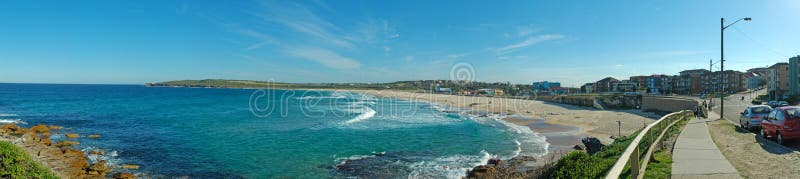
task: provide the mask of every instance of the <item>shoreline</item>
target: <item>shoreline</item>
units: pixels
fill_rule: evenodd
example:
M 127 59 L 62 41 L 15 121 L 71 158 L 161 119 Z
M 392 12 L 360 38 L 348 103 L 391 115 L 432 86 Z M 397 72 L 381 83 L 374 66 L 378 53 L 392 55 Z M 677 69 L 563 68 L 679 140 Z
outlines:
M 345 91 L 372 95 L 377 97 L 392 98 L 414 101 L 424 101 L 459 108 L 497 114 L 504 114 L 509 116 L 501 120 L 520 126 L 525 126 L 537 133 L 546 136 L 547 142 L 551 144 L 550 148 L 557 147 L 570 148 L 567 152 L 575 145 L 581 144 L 580 137 L 595 137 L 605 144 L 613 143 L 611 136 L 624 135 L 630 134 L 657 120 L 659 116 L 651 113 L 644 113 L 637 110 L 598 110 L 593 108 L 576 106 L 533 100 L 469 96 L 463 96 L 388 90 L 323 90 L 326 91 Z M 548 149 L 548 154 L 557 152 Z M 618 126 L 617 121 L 621 121 L 622 125 Z

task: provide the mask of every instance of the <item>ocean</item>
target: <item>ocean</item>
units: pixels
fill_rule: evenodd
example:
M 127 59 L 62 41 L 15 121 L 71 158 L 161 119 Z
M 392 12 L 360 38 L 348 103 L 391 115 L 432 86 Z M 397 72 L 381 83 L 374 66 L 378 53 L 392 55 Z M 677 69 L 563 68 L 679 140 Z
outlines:
M 90 161 L 105 160 L 113 164 L 136 164 L 142 167 L 132 173 L 157 178 L 189 177 L 194 178 L 353 178 L 461 178 L 466 170 L 484 163 L 490 158 L 506 159 L 519 155 L 541 156 L 547 153 L 548 145 L 544 137 L 526 127 L 515 125 L 499 120 L 505 116 L 454 108 L 426 102 L 377 97 L 358 93 L 333 91 L 230 89 L 204 88 L 148 87 L 138 85 L 10 84 L 0 84 L 0 123 L 14 123 L 27 127 L 39 124 L 57 125 L 66 127 L 59 133 L 100 134 L 100 139 L 79 138 L 77 148 L 85 151 L 98 149 L 106 151 L 105 156 L 90 156 Z M 52 141 L 64 140 L 63 135 L 52 135 Z

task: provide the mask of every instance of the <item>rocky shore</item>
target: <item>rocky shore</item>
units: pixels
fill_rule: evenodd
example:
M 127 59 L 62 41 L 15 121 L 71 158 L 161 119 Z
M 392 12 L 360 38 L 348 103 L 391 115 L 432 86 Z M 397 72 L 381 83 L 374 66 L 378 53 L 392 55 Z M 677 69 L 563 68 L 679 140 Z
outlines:
M 71 133 L 67 134 L 59 134 L 65 129 L 61 126 L 47 125 L 37 125 L 29 128 L 25 128 L 12 124 L 5 124 L 0 129 L 0 140 L 8 141 L 21 148 L 38 161 L 49 168 L 61 178 L 106 178 L 129 179 L 136 178 L 135 174 L 124 172 L 114 172 L 115 169 L 122 167 L 109 165 L 106 161 L 98 161 L 90 164 L 87 155 L 104 155 L 104 151 L 88 151 L 88 154 L 73 148 L 71 146 L 79 144 L 77 141 L 65 140 L 55 142 L 51 140 L 51 135 L 63 135 L 68 139 L 72 139 L 80 137 L 78 134 Z M 99 138 L 99 135 L 94 134 L 87 138 Z

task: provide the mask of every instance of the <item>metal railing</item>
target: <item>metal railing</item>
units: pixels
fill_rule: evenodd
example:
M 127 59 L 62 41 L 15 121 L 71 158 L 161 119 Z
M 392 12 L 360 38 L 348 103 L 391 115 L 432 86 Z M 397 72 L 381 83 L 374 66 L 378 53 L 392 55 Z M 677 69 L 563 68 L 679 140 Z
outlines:
M 608 179 L 617 179 L 629 166 L 630 174 L 630 178 L 642 178 L 650 158 L 657 147 L 656 146 L 661 143 L 661 140 L 665 133 L 676 123 L 684 119 L 689 119 L 688 114 L 692 112 L 688 110 L 683 110 L 685 111 L 674 112 L 664 116 L 655 122 L 648 125 L 641 131 L 626 149 L 609 171 L 605 178 Z M 675 115 L 681 115 L 679 118 L 671 117 Z

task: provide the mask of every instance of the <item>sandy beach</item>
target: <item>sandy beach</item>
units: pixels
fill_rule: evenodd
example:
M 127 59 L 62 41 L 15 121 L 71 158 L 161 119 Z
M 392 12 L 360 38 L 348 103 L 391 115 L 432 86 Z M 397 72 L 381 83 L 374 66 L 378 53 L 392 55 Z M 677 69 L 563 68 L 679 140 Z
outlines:
M 548 142 L 555 146 L 557 151 L 559 146 L 563 147 L 579 144 L 581 137 L 588 136 L 596 137 L 606 144 L 613 142 L 611 136 L 624 135 L 628 135 L 657 120 L 659 116 L 651 113 L 643 113 L 636 110 L 599 110 L 592 108 L 532 100 L 488 97 L 463 96 L 423 93 L 416 93 L 403 91 L 381 90 L 352 90 L 350 91 L 373 95 L 378 97 L 404 99 L 409 100 L 431 102 L 461 108 L 500 114 L 506 114 L 511 116 L 503 120 L 518 125 L 530 127 L 532 130 L 548 137 Z M 617 120 L 622 123 L 621 128 L 617 125 Z

